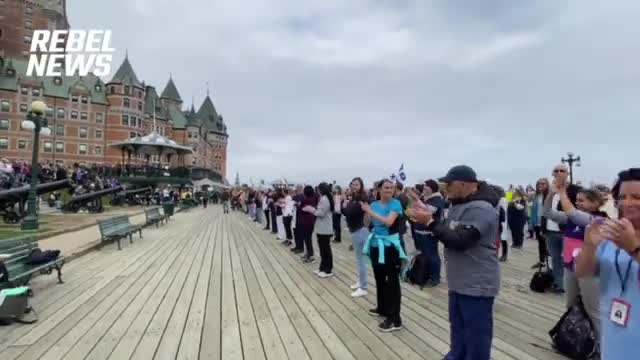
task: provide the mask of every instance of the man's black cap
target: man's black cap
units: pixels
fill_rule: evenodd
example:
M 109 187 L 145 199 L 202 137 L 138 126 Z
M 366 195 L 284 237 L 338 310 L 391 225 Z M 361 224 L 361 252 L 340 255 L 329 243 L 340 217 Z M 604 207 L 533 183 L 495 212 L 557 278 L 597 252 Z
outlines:
M 446 176 L 439 179 L 440 182 L 449 183 L 456 181 L 474 183 L 478 182 L 476 173 L 471 167 L 464 165 L 453 166 L 447 173 Z

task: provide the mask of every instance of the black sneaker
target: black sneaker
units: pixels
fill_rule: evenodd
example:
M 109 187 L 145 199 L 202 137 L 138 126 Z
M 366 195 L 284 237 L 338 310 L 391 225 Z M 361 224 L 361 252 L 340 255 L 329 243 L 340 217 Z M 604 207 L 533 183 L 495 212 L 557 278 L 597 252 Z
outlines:
M 353 251 L 354 250 L 354 246 L 352 245 L 349 246 L 349 251 Z
M 537 269 L 543 266 L 544 265 L 540 262 L 537 263 L 531 266 L 531 269 Z
M 307 263 L 313 263 L 315 262 L 315 258 L 311 257 L 308 257 L 302 260 L 304 261 L 302 262 Z
M 368 312 L 370 315 L 375 316 L 383 316 L 378 312 L 380 311 L 376 308 L 372 308 L 374 309 L 369 309 Z
M 401 323 L 397 324 L 394 324 L 391 320 L 387 319 L 386 318 L 383 322 L 378 325 L 378 329 L 382 332 L 390 332 L 399 330 L 403 327 Z

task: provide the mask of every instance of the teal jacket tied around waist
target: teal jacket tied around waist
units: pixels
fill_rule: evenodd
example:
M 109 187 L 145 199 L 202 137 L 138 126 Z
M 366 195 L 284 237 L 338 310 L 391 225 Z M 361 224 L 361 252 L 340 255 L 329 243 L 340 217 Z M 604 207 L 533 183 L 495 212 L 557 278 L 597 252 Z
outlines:
M 384 247 L 390 246 L 394 246 L 398 251 L 400 259 L 405 259 L 407 258 L 406 254 L 403 249 L 400 242 L 400 238 L 398 233 L 390 235 L 376 235 L 372 233 L 369 236 L 364 246 L 363 250 L 363 254 L 370 257 L 370 247 L 379 247 L 378 256 L 378 263 L 383 264 L 385 263 L 385 254 Z

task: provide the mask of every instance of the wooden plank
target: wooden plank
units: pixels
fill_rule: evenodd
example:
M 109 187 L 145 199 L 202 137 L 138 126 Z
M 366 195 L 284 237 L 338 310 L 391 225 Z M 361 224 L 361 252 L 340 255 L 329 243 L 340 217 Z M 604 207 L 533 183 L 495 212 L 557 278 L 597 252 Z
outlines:
M 238 254 L 237 247 L 239 241 L 246 241 L 245 236 L 239 236 L 235 228 L 236 224 L 230 221 L 225 221 L 226 231 L 229 238 L 229 245 L 233 278 L 236 294 L 236 301 L 240 326 L 240 330 L 243 341 L 242 344 L 244 358 L 249 359 L 265 359 L 265 353 L 255 317 L 254 311 L 251 304 L 250 295 L 247 289 L 247 285 L 245 281 L 241 263 Z
M 175 262 L 170 272 L 167 273 L 137 315 L 132 321 L 129 327 L 124 334 L 120 337 L 120 341 L 110 355 L 110 359 L 129 359 L 135 351 L 138 344 L 157 311 L 162 301 L 170 288 L 179 286 L 176 281 L 178 273 L 175 269 L 180 269 L 187 263 L 192 261 L 193 252 L 197 247 L 197 242 L 190 237 L 192 233 L 187 235 L 188 242 L 182 244 L 184 249 Z
M 171 287 L 159 307 L 152 320 L 141 339 L 131 359 L 150 359 L 154 357 L 176 303 L 195 261 L 187 261 L 181 268 L 175 269 L 178 273 L 175 282 L 176 286 Z M 191 253 L 190 258 L 193 259 L 204 251 L 206 244 L 203 236 L 199 236 L 195 241 L 197 245 Z
M 409 333 L 405 332 L 402 336 L 396 335 L 399 333 L 391 334 L 381 334 L 386 337 L 379 340 L 385 340 L 390 338 L 395 340 L 395 337 L 401 338 L 404 342 L 395 343 L 394 349 L 410 349 L 403 357 L 411 358 L 417 355 L 421 358 L 425 356 L 429 358 L 442 356 L 432 348 L 420 343 L 421 340 Z M 335 287 L 335 281 L 320 280 L 310 275 L 311 271 L 308 267 L 306 271 L 308 278 L 310 279 L 304 282 L 307 283 L 318 282 L 324 285 L 325 283 L 328 290 L 326 293 L 321 293 L 322 298 L 329 294 L 339 294 L 344 292 L 346 297 L 348 286 L 340 287 L 341 288 Z M 377 329 L 377 326 L 380 320 L 372 317 L 365 311 L 360 310 L 359 314 L 364 318 L 363 322 L 368 325 L 369 329 L 373 329 L 380 335 Z M 284 257 L 296 258 L 287 253 Z M 370 304 L 364 307 L 367 310 L 372 307 Z M 337 268 L 334 263 L 334 268 L 337 269 Z M 275 249 L 277 252 L 279 249 Z
M 116 277 L 121 275 L 124 271 L 137 269 L 143 264 L 147 264 L 150 257 L 145 257 L 151 249 L 151 242 L 148 242 L 146 247 L 140 247 L 139 252 L 133 251 L 123 252 L 121 256 L 127 259 L 118 267 L 108 267 L 101 273 L 96 284 L 87 291 L 60 309 L 50 317 L 44 320 L 39 322 L 37 326 L 33 327 L 26 335 L 14 342 L 14 345 L 31 345 L 40 338 L 45 335 L 61 321 L 68 316 L 79 306 L 89 298 L 93 296 Z M 168 246 L 163 244 L 162 246 Z
M 98 320 L 89 322 L 93 325 L 90 329 L 77 333 L 76 337 L 81 338 L 69 351 L 65 356 L 63 347 L 60 352 L 66 360 L 70 360 L 90 358 L 107 358 L 123 332 L 125 332 L 132 319 L 140 310 L 145 303 L 148 297 L 160 281 L 164 278 L 183 249 L 184 239 L 168 242 L 172 245 L 165 250 L 153 265 L 141 277 L 138 273 L 130 276 L 137 280 L 124 294 L 118 297 L 116 302 L 102 313 Z M 96 308 L 95 316 L 100 316 Z
M 222 290 L 222 252 L 223 248 L 222 243 L 222 234 L 226 231 L 221 218 L 221 227 L 220 234 L 215 240 L 216 246 L 208 289 L 202 333 L 202 338 L 207 340 L 202 342 L 199 350 L 199 358 L 217 360 L 221 359 L 221 306 L 222 298 L 221 294 Z M 222 214 L 218 208 L 216 212 L 216 217 L 227 216 Z
M 25 344 L 26 351 L 20 354 L 16 359 L 36 359 L 43 355 L 50 347 L 69 331 L 73 329 L 76 323 L 80 321 L 87 314 L 93 309 L 101 304 L 107 296 L 118 289 L 120 285 L 124 282 L 125 278 L 119 277 L 114 279 L 108 284 L 100 289 L 91 297 L 87 299 L 75 309 L 71 315 L 63 319 L 56 325 L 54 330 L 47 336 L 42 338 L 38 341 L 30 344 Z M 8 360 L 12 359 L 3 353 L 2 360 Z
M 205 239 L 208 243 L 208 250 L 205 256 L 205 260 L 200 272 L 193 299 L 185 326 L 176 359 L 198 359 L 200 350 L 201 338 L 207 300 L 208 286 L 210 279 L 213 261 L 214 251 L 219 249 L 220 219 L 216 219 L 215 225 L 207 235 Z
M 295 256 L 281 256 L 282 248 L 267 242 L 260 238 L 253 229 L 248 229 L 253 234 L 242 237 L 252 239 L 254 249 L 259 247 L 261 251 L 273 264 L 281 264 L 284 269 L 291 269 L 287 272 L 291 275 L 294 282 L 298 284 L 306 284 L 300 288 L 309 299 L 314 299 L 313 303 L 324 316 L 328 317 L 329 323 L 355 356 L 359 358 L 400 359 L 420 359 L 424 358 L 415 352 L 407 351 L 407 347 L 399 341 L 394 343 L 402 355 L 402 357 L 393 352 L 382 340 L 391 337 L 387 334 L 383 334 L 375 330 L 379 321 L 375 318 L 363 313 L 361 318 L 357 317 L 340 302 L 336 299 L 342 296 L 352 305 L 354 300 L 348 295 L 347 287 L 340 289 L 336 288 L 333 281 L 323 281 L 312 275 L 310 269 L 303 266 Z M 243 227 L 240 224 L 233 227 Z
M 222 262 L 222 305 L 221 328 L 221 349 L 222 359 L 229 360 L 243 359 L 242 346 L 242 341 L 255 341 L 255 339 L 242 339 L 239 326 L 238 311 L 236 303 L 236 297 L 231 266 L 231 261 L 229 243 L 228 229 L 225 229 L 222 238 L 223 251 Z M 226 224 L 227 217 L 222 222 Z
M 329 354 L 304 318 L 288 293 L 279 282 L 272 283 L 267 275 L 267 269 L 263 268 L 252 246 L 246 246 L 246 254 L 253 269 L 270 311 L 272 317 L 286 350 L 289 359 L 307 359 L 330 358 Z M 274 241 L 271 236 L 267 241 Z
M 254 311 L 255 320 L 257 324 L 263 346 L 265 357 L 270 360 L 283 360 L 288 358 L 284 345 L 278 331 L 278 327 L 272 317 L 265 297 L 261 290 L 253 267 L 252 267 L 247 255 L 247 236 L 242 236 L 243 241 L 237 241 L 233 242 L 238 246 L 238 252 L 243 255 L 239 257 L 250 300 Z M 229 227 L 236 227 L 232 223 Z
M 175 359 L 189 311 L 189 308 L 192 301 L 196 284 L 203 265 L 203 258 L 212 244 L 208 240 L 208 228 L 198 234 L 202 239 L 204 249 L 198 253 L 193 260 L 193 264 L 177 300 L 165 329 L 157 350 L 154 359 Z
M 304 326 L 297 329 L 304 341 L 313 359 L 317 356 L 328 356 L 329 358 L 344 359 L 356 359 L 353 355 L 323 318 L 321 314 L 315 309 L 311 303 L 300 291 L 285 271 L 268 261 L 262 257 L 264 266 L 269 277 L 276 288 L 288 290 L 294 304 L 290 307 L 286 306 L 289 311 L 293 308 L 299 308 L 302 316 L 306 318 L 311 329 Z M 306 339 L 313 339 L 314 336 L 322 342 L 315 347 L 322 350 L 316 356 Z M 285 291 L 281 291 L 277 294 L 282 298 Z M 275 285 L 278 281 L 281 285 Z
M 96 328 L 91 328 L 98 320 L 102 320 L 102 315 L 108 310 L 112 308 L 119 299 L 125 298 L 129 289 L 137 284 L 143 284 L 146 280 L 145 275 L 149 276 L 153 275 L 152 269 L 154 269 L 158 260 L 164 261 L 164 252 L 171 249 L 172 246 L 159 247 L 158 251 L 145 259 L 130 269 L 135 269 L 134 276 L 127 277 L 119 274 L 118 278 L 123 280 L 120 285 L 102 298 L 98 304 L 88 308 L 86 312 L 78 310 L 74 311 L 73 314 L 65 319 L 62 326 L 58 325 L 49 335 L 41 339 L 20 357 L 26 359 L 31 359 L 40 356 L 46 351 L 45 357 L 50 356 L 53 358 L 62 358 L 68 350 L 82 337 Z M 69 359 L 73 357 L 71 353 L 65 358 Z M 103 325 L 104 321 L 98 324 Z M 138 276 L 142 276 L 139 280 Z

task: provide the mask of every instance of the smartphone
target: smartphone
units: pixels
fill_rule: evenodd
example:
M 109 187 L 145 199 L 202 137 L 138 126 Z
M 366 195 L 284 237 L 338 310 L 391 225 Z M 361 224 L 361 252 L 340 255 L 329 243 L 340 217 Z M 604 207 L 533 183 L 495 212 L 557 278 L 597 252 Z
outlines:
M 594 225 L 595 224 L 603 225 L 605 223 L 606 219 L 607 218 L 601 217 L 595 217 L 593 221 Z

